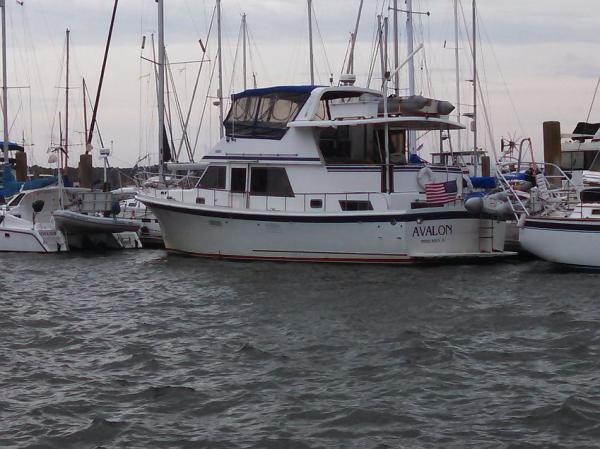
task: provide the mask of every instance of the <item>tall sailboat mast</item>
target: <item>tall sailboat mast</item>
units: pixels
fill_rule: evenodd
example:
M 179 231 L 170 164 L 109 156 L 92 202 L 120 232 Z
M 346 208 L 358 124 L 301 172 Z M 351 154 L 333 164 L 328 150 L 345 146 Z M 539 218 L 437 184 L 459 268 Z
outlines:
M 461 124 L 461 106 L 460 83 L 459 49 L 459 32 L 458 9 L 458 0 L 454 0 L 454 26 L 455 48 L 455 64 L 456 100 L 457 122 Z M 457 132 L 457 136 L 458 150 L 461 151 L 462 149 L 462 135 L 459 129 Z
M 394 0 L 393 5 L 393 22 L 394 44 L 394 70 L 398 68 L 399 62 L 399 40 L 398 17 L 398 0 Z M 399 71 L 396 71 L 394 78 L 394 92 L 396 96 L 399 96 L 399 82 L 400 78 Z
M 314 62 L 313 43 L 312 20 L 312 0 L 307 0 L 308 6 L 308 14 L 309 36 L 309 52 L 310 74 L 310 80 L 312 86 L 315 82 L 314 71 Z
M 60 167 L 66 169 L 68 165 L 68 158 L 69 152 L 68 148 L 69 142 L 69 88 L 70 78 L 69 80 L 70 72 L 70 31 L 67 27 L 66 34 L 66 74 L 65 97 L 65 124 L 64 147 L 64 155 L 65 156 L 61 155 L 61 160 L 64 156 L 64 164 Z
M 6 40 L 6 7 L 5 0 L 0 0 L 0 7 L 2 10 L 1 16 L 2 28 L 2 78 L 3 76 L 2 85 L 2 96 L 3 102 L 2 106 L 3 112 L 3 150 L 4 164 L 9 166 L 9 156 L 8 152 L 9 146 L 9 136 L 8 113 L 8 97 L 7 74 L 7 58 L 6 49 L 7 45 Z
M 164 145 L 165 141 L 164 137 L 165 129 L 165 57 L 164 34 L 164 0 L 158 0 L 158 84 L 158 133 L 159 155 L 159 171 L 161 180 L 164 179 Z
M 406 28 L 407 32 L 407 51 L 409 55 L 414 55 L 414 43 L 413 20 L 413 13 L 412 0 L 406 0 L 407 16 Z M 415 75 L 414 58 L 410 57 L 408 64 L 409 90 L 409 95 L 414 96 L 416 91 L 415 88 Z M 416 133 L 413 129 L 408 132 L 408 142 L 409 154 L 416 154 Z
M 246 15 L 245 12 L 242 16 L 242 25 L 243 47 L 243 87 L 245 91 L 247 88 L 247 32 Z
M 218 42 L 218 81 L 219 85 L 218 89 L 219 111 L 219 128 L 220 138 L 223 138 L 224 134 L 223 127 L 224 114 L 223 95 L 223 79 L 222 56 L 222 38 L 221 15 L 221 0 L 216 0 L 217 14 Z
M 473 107 L 473 130 L 474 150 L 477 150 L 477 139 L 478 135 L 477 124 L 477 58 L 477 32 L 476 9 L 476 0 L 473 0 L 472 3 L 473 15 L 472 19 L 473 23 L 472 27 L 473 39 Z
M 364 1 L 365 0 L 361 0 L 359 6 L 357 18 L 352 36 L 349 58 L 348 59 L 348 64 L 346 73 L 350 75 L 350 74 L 354 74 L 354 57 L 357 35 L 360 23 Z

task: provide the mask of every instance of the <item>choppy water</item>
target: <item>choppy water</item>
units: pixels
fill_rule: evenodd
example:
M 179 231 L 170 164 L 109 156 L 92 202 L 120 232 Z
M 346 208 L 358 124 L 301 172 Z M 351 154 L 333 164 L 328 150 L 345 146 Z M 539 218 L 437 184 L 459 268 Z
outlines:
M 4 268 L 0 298 L 0 448 L 493 448 L 600 447 L 600 274 L 564 273 L 543 262 L 514 262 L 477 266 L 415 267 L 348 266 L 226 262 L 166 256 L 162 251 L 137 251 L 101 255 L 1 255 L 0 262 Z

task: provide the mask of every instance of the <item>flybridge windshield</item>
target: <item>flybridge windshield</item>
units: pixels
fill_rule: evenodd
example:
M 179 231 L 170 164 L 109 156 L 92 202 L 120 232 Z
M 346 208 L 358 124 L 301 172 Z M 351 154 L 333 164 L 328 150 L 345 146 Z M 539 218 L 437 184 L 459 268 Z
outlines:
M 274 139 L 279 140 L 286 134 L 288 122 L 293 120 L 308 98 L 310 93 L 273 92 L 262 95 L 252 95 L 235 98 L 231 109 L 224 123 L 227 137 Z

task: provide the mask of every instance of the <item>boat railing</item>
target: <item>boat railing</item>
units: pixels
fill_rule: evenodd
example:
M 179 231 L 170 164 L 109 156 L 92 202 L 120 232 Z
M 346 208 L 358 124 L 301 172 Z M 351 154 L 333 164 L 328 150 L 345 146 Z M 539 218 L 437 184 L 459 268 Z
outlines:
M 190 189 L 180 188 L 175 189 L 153 188 L 142 189 L 144 194 L 152 197 L 183 202 L 221 207 L 252 210 L 294 212 L 320 212 L 333 211 L 338 212 L 342 209 L 339 201 L 363 201 L 367 204 L 360 204 L 366 208 L 360 210 L 382 210 L 377 206 L 383 203 L 387 206 L 387 201 L 383 193 L 375 191 L 329 192 L 310 192 L 302 193 L 294 192 L 292 196 L 258 194 L 253 192 L 234 192 L 224 189 L 195 188 Z
M 525 201 L 519 194 L 520 190 L 516 189 L 516 184 L 514 179 L 509 179 L 510 175 L 514 174 L 511 169 L 514 167 L 514 163 L 510 162 L 498 164 L 496 174 L 501 188 L 507 195 L 509 200 L 509 204 L 517 220 L 522 214 L 530 215 L 540 207 L 545 208 L 550 204 L 554 207 L 573 208 L 578 201 L 578 189 L 569 176 L 556 164 L 543 162 L 535 162 L 530 165 L 535 168 L 535 173 L 530 174 L 536 178 L 536 183 L 543 182 L 543 185 L 537 185 L 538 189 L 543 190 L 544 197 L 540 195 L 539 200 L 542 204 L 536 204 L 536 197 L 531 197 Z

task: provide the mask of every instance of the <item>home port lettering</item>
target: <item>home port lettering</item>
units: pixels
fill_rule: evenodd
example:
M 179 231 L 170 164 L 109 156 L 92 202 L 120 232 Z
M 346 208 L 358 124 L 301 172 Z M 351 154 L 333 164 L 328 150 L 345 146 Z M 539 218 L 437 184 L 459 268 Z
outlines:
M 449 236 L 453 234 L 453 225 L 443 225 L 436 225 L 416 226 L 413 231 L 412 238 L 421 238 L 423 242 L 431 242 L 431 243 L 444 241 L 446 236 Z

